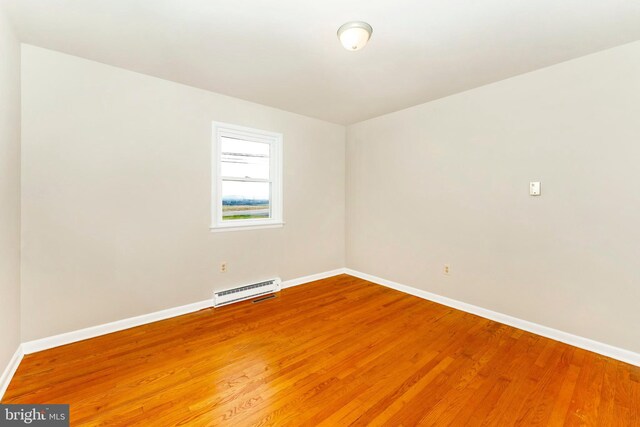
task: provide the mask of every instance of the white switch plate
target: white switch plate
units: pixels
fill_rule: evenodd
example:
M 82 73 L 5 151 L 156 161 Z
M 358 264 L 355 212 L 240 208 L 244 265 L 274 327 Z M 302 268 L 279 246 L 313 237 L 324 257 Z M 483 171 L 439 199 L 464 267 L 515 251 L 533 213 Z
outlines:
M 533 196 L 539 196 L 540 194 L 540 182 L 530 182 L 530 195 Z

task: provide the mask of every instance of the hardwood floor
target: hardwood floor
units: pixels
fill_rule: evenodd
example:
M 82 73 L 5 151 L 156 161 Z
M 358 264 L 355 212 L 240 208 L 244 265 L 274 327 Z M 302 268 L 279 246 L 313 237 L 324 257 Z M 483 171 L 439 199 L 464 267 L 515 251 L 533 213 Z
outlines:
M 547 425 L 640 426 L 640 368 L 348 276 L 343 275 L 282 291 L 278 298 L 255 304 L 247 302 L 218 309 L 207 310 L 25 356 L 2 403 L 70 403 L 72 425 L 208 426 L 290 425 L 294 426 L 391 425 L 474 426 Z

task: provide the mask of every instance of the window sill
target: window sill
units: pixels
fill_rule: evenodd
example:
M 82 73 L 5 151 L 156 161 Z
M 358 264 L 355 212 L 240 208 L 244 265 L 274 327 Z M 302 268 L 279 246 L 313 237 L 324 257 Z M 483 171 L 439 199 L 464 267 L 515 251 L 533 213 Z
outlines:
M 281 228 L 284 226 L 284 222 L 277 222 L 279 223 L 259 224 L 243 225 L 215 226 L 211 226 L 210 229 L 211 232 L 219 232 L 236 231 L 251 230 L 266 229 Z

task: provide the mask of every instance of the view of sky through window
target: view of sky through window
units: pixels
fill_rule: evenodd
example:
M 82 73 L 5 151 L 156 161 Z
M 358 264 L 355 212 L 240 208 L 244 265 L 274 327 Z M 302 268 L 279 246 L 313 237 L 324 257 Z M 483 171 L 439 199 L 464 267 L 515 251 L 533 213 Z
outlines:
M 221 137 L 221 165 L 222 187 L 223 220 L 253 219 L 266 218 L 270 216 L 270 197 L 271 193 L 270 172 L 270 145 L 266 143 L 249 141 L 226 137 Z

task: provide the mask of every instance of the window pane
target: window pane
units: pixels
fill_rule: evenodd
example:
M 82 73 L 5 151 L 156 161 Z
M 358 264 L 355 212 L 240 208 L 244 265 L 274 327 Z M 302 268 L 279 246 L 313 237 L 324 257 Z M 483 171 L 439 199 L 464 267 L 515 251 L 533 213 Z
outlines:
M 270 183 L 266 182 L 254 182 L 226 181 L 222 180 L 222 221 L 248 219 L 263 219 L 271 217 L 270 196 Z
M 269 153 L 270 145 L 266 143 L 247 141 L 224 137 L 221 137 L 221 176 L 226 177 L 250 178 L 259 179 L 269 179 Z

